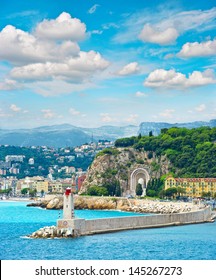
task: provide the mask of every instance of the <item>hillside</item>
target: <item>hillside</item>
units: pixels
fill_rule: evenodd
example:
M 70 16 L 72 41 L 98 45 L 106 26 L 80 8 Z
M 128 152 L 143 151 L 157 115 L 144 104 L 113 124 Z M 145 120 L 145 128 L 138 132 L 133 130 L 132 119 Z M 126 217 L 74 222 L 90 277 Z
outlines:
M 185 177 L 216 177 L 216 128 L 205 127 L 195 128 L 194 129 L 178 128 L 173 127 L 169 129 L 162 129 L 160 136 L 143 136 L 119 139 L 115 143 L 115 147 L 132 147 L 138 151 L 152 151 L 158 156 L 166 155 L 172 164 L 172 171 L 176 176 Z
M 115 148 L 111 149 L 106 149 L 99 153 L 91 165 L 88 171 L 87 177 L 81 190 L 81 193 L 91 190 L 102 194 L 107 195 L 126 195 L 130 193 L 131 183 L 131 175 L 135 169 L 146 169 L 150 176 L 150 180 L 148 183 L 147 195 L 153 196 L 158 194 L 163 186 L 163 176 L 172 172 L 174 176 L 185 177 L 216 177 L 216 128 L 204 127 L 192 129 L 178 128 L 162 129 L 160 136 L 141 136 L 118 139 L 115 143 Z M 93 189 L 96 187 L 102 187 L 102 189 Z
M 86 180 L 85 180 L 80 192 L 81 193 L 86 193 L 90 190 L 94 191 L 94 187 L 101 187 L 106 189 L 108 193 L 101 193 L 101 194 L 114 196 L 124 196 L 130 194 L 130 178 L 131 174 L 135 169 L 140 168 L 145 168 L 154 180 L 160 180 L 161 175 L 168 173 L 171 167 L 169 162 L 165 156 L 156 156 L 155 153 L 143 151 L 139 151 L 131 147 L 132 148 L 112 148 L 106 149 L 99 153 L 91 165 L 88 171 Z M 97 193 L 88 193 L 90 194 L 97 195 Z

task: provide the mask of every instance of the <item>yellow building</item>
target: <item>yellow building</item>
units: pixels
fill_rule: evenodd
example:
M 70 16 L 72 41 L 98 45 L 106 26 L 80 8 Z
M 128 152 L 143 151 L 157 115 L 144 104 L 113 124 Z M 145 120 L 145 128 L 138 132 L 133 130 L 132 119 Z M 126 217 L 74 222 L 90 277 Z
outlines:
M 61 193 L 61 195 L 64 191 L 62 185 L 62 183 L 57 181 L 53 182 L 49 182 L 49 187 L 48 185 L 49 193 Z
M 180 187 L 184 189 L 185 191 L 185 196 L 196 197 L 201 197 L 203 193 L 207 193 L 210 192 L 213 197 L 215 193 L 216 195 L 216 178 L 175 178 L 171 176 L 170 176 L 166 178 L 165 183 L 165 190 L 172 187 Z
M 48 181 L 44 180 L 36 180 L 38 181 L 34 181 L 33 184 L 33 188 L 37 190 L 37 193 L 41 193 L 42 190 L 45 194 L 46 193 L 48 192 Z

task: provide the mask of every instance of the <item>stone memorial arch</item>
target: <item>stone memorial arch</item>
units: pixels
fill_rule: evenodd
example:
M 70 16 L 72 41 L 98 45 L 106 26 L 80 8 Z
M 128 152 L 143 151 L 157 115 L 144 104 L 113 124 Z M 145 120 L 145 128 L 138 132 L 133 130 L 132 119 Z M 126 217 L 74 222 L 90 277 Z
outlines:
M 135 168 L 137 169 L 133 170 L 130 176 L 130 194 L 133 196 L 137 195 L 136 194 L 136 187 L 138 183 L 141 184 L 142 188 L 143 191 L 142 196 L 145 196 L 146 194 L 146 190 L 149 180 L 150 180 L 150 176 L 148 170 L 144 168 Z

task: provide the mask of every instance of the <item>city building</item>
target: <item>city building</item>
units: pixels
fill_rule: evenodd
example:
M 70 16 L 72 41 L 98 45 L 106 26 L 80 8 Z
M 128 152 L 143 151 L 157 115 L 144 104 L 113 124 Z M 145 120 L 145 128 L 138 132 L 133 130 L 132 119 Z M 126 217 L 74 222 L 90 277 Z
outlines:
M 9 162 L 13 161 L 18 162 L 23 162 L 23 159 L 26 157 L 23 155 L 7 155 L 5 158 L 5 162 Z
M 19 174 L 19 168 L 13 167 L 12 167 L 9 169 L 9 173 L 14 174 Z
M 34 158 L 29 158 L 29 162 L 28 160 L 29 165 L 34 165 Z
M 211 193 L 211 197 L 212 196 L 216 193 L 216 178 L 175 178 L 171 176 L 170 176 L 166 178 L 165 183 L 165 190 L 169 188 L 175 187 L 179 187 L 184 189 L 185 191 L 185 196 L 194 197 L 201 197 L 203 193 Z
M 62 194 L 63 192 L 63 190 L 62 183 L 58 181 L 52 181 L 54 182 L 49 182 L 48 187 L 48 192 L 51 193 L 57 193 Z

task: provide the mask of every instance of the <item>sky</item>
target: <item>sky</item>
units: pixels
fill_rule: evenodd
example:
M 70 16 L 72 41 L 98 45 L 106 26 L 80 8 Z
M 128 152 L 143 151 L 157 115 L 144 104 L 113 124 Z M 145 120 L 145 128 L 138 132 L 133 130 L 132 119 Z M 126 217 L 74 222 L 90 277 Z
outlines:
M 0 128 L 29 128 L 66 123 L 82 127 L 97 127 L 105 125 L 125 126 L 130 125 L 138 125 L 142 122 L 168 122 L 173 123 L 197 121 L 208 121 L 216 117 L 216 0 L 187 1 L 183 0 L 120 0 L 116 1 L 110 0 L 33 0 L 1 0 L 0 21 Z

